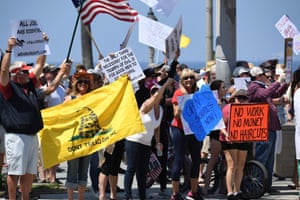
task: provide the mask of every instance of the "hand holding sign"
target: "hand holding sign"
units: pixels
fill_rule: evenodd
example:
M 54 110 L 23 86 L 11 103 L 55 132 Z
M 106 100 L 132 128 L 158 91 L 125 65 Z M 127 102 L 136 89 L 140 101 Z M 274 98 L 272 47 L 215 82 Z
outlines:
M 18 57 L 25 56 L 35 56 L 43 54 L 50 54 L 49 46 L 44 42 L 49 40 L 48 39 L 44 37 L 43 33 L 39 25 L 37 20 L 30 19 L 26 19 L 24 20 L 12 21 L 12 31 L 13 35 L 16 39 L 16 45 L 20 48 L 15 48 L 14 52 L 14 56 Z
M 114 82 L 116 80 L 121 76 L 125 74 L 129 74 L 130 80 L 134 83 L 135 83 L 139 80 L 143 79 L 145 77 L 141 68 L 131 48 L 128 47 L 114 53 L 110 53 L 109 56 L 106 57 L 100 60 L 99 63 L 101 66 L 101 68 L 110 82 Z

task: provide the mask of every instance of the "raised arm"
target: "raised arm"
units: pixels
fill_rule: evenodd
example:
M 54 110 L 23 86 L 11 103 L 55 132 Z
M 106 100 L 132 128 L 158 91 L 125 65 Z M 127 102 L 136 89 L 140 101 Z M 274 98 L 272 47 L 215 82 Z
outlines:
M 170 66 L 170 71 L 168 73 L 169 77 L 174 78 L 174 77 L 176 73 L 176 69 L 178 64 L 179 64 L 178 60 L 180 56 L 180 49 L 178 48 L 177 52 L 176 50 L 176 55 Z
M 16 44 L 16 39 L 12 37 L 8 39 L 8 43 L 7 48 L 2 61 L 1 65 L 0 82 L 1 85 L 4 86 L 8 85 L 9 81 L 9 69 L 11 62 L 11 57 L 12 51 L 14 47 Z
M 60 69 L 55 78 L 48 86 L 44 88 L 44 94 L 47 95 L 51 94 L 52 92 L 56 90 L 59 85 L 61 81 L 64 76 L 64 75 L 68 75 L 68 73 L 70 70 L 72 63 L 68 62 L 65 62 L 65 61 L 61 64 Z
M 163 96 L 165 90 L 169 85 L 173 84 L 173 80 L 172 78 L 168 78 L 168 79 L 161 88 L 160 88 L 149 98 L 143 103 L 140 109 L 140 112 L 143 114 L 147 113 L 152 109 L 155 104 L 159 104 Z

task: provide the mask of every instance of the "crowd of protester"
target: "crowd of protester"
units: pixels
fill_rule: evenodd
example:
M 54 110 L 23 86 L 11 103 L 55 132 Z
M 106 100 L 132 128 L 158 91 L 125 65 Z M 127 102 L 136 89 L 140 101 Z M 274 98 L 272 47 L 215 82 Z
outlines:
M 146 176 L 151 152 L 155 153 L 162 167 L 162 171 L 158 179 L 160 186 L 160 195 L 175 200 L 184 199 L 180 187 L 180 178 L 185 155 L 189 155 L 192 162 L 190 170 L 189 187 L 186 194 L 186 199 L 194 200 L 210 194 L 210 177 L 220 154 L 224 153 L 227 164 L 226 178 L 219 191 L 232 200 L 247 199 L 241 191 L 240 187 L 247 154 L 252 147 L 252 143 L 237 143 L 229 142 L 226 129 L 214 130 L 210 132 L 204 141 L 199 141 L 193 133 L 185 133 L 183 127 L 182 108 L 177 97 L 194 93 L 198 91 L 203 83 L 209 86 L 216 96 L 216 100 L 223 115 L 226 124 L 229 120 L 229 108 L 232 103 L 268 103 L 270 108 L 270 121 L 267 141 L 256 142 L 254 158 L 259 161 L 266 167 L 268 174 L 268 184 L 265 192 L 272 193 L 279 192 L 272 188 L 272 179 L 274 167 L 274 158 L 276 150 L 276 137 L 280 137 L 281 126 L 292 118 L 287 108 L 294 107 L 296 119 L 298 115 L 298 104 L 290 104 L 298 98 L 297 94 L 299 75 L 294 76 L 292 87 L 293 95 L 286 93 L 290 84 L 286 82 L 285 67 L 274 60 L 262 63 L 259 67 L 247 62 L 237 62 L 232 74 L 232 78 L 241 77 L 249 77 L 246 90 L 237 90 L 233 80 L 230 86 L 217 77 L 216 64 L 212 63 L 197 71 L 184 64 L 179 62 L 180 50 L 170 64 L 166 58 L 161 64 L 153 65 L 144 69 L 145 78 L 139 81 L 139 87 L 135 94 L 141 118 L 150 118 L 150 121 L 143 121 L 147 134 L 140 133 L 127 137 L 96 153 L 67 161 L 67 175 L 65 185 L 70 200 L 74 199 L 74 190 L 78 191 L 78 199 L 83 200 L 88 178 L 88 168 L 91 172 L 91 178 L 99 181 L 93 188 L 98 187 L 99 200 L 107 200 L 106 187 L 110 188 L 109 199 L 117 199 L 118 174 L 120 170 L 120 164 L 124 154 L 126 154 L 127 165 L 124 183 L 125 199 L 132 199 L 132 187 L 133 177 L 136 176 L 138 185 L 139 199 L 147 199 Z M 16 195 L 21 195 L 24 200 L 30 199 L 32 184 L 36 179 L 39 183 L 54 184 L 63 184 L 56 176 L 58 165 L 45 169 L 39 161 L 39 149 L 37 135 L 42 126 L 42 121 L 40 110 L 70 101 L 104 85 L 109 83 L 102 72 L 95 70 L 93 66 L 77 65 L 74 74 L 70 74 L 72 62 L 63 61 L 60 66 L 46 64 L 46 55 L 39 55 L 34 67 L 28 65 L 24 62 L 11 62 L 11 54 L 16 44 L 15 38 L 9 38 L 7 48 L 1 63 L 0 84 L 0 101 L 2 107 L 9 101 L 14 102 L 0 113 L 10 112 L 8 109 L 17 109 L 16 114 L 26 111 L 25 119 L 35 119 L 29 127 L 21 128 L 16 123 L 10 124 L 5 119 L 5 115 L 1 113 L 1 136 L 0 157 L 2 164 L 5 156 L 8 168 L 7 182 L 9 199 L 16 199 Z M 169 175 L 167 171 L 168 149 L 171 145 L 174 150 L 174 158 Z M 172 192 L 167 193 L 167 182 L 171 182 Z M 210 157 L 208 164 L 205 167 L 201 160 Z M 25 108 L 19 108 L 20 103 L 28 106 Z M 45 33 L 44 40 L 48 42 L 48 37 Z M 204 183 L 199 190 L 199 185 Z

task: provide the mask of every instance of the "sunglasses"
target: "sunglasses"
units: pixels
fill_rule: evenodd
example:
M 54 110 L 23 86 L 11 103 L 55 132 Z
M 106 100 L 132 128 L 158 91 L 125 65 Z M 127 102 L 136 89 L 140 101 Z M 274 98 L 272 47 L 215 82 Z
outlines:
M 80 84 L 89 84 L 91 82 L 88 80 L 78 80 L 77 83 Z
M 187 77 L 183 77 L 183 80 L 194 79 L 196 78 L 193 76 L 185 76 Z
M 27 70 L 21 70 L 16 73 L 20 75 L 29 74 L 29 71 Z
M 265 77 L 269 79 L 273 77 L 269 75 L 269 76 L 265 74 L 264 75 Z

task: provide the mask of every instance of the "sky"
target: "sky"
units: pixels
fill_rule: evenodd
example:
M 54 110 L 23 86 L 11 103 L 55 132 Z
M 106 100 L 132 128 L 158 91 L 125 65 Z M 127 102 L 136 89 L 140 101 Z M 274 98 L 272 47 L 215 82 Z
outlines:
M 237 15 L 236 19 L 237 23 L 237 60 L 246 60 L 253 63 L 256 63 L 270 59 L 277 58 L 283 63 L 284 51 L 284 40 L 275 27 L 276 23 L 285 13 L 300 31 L 300 19 L 299 14 L 300 0 L 237 0 L 237 6 L 236 7 Z M 47 57 L 47 63 L 56 63 L 61 61 L 66 58 L 70 43 L 77 15 L 77 11 L 70 0 L 2 0 L 0 10 L 0 22 L 1 26 L 0 33 L 0 48 L 5 50 L 7 46 L 7 41 L 11 34 L 10 20 L 32 19 L 36 19 L 45 33 L 50 37 L 49 46 L 52 54 Z M 192 62 L 205 63 L 206 54 L 205 33 L 205 0 L 180 0 L 172 12 L 168 17 L 154 11 L 158 21 L 169 26 L 174 27 L 181 15 L 183 20 L 183 34 L 189 37 L 192 40 L 188 47 L 181 50 L 180 62 Z M 118 51 L 131 23 L 118 20 L 106 14 L 98 14 L 91 25 L 91 32 L 102 54 L 106 57 L 109 53 Z M 136 25 L 128 44 L 135 54 L 139 62 L 147 62 L 149 55 L 148 47 L 138 41 L 138 25 Z M 76 62 L 82 62 L 81 54 L 80 27 L 78 26 L 71 51 L 71 58 Z M 147 16 L 149 9 L 147 5 L 138 0 L 129 0 L 131 6 L 143 16 Z M 163 61 L 163 56 L 162 52 L 156 52 L 154 61 L 159 63 Z M 24 60 L 28 62 L 33 62 L 36 57 L 25 57 L 23 58 L 13 58 L 13 60 Z M 96 62 L 98 55 L 95 47 L 93 47 L 93 57 Z M 300 61 L 300 55 L 293 55 L 293 61 Z M 213 7 L 215 8 L 217 0 L 213 0 Z M 215 36 L 215 13 L 213 27 Z

